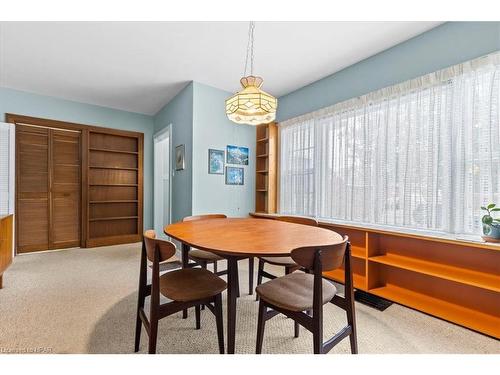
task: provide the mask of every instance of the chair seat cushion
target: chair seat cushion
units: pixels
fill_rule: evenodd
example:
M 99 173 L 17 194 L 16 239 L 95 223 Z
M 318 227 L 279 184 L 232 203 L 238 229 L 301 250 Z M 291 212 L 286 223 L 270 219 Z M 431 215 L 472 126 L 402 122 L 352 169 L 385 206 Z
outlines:
M 292 311 L 303 311 L 312 309 L 313 305 L 313 293 L 314 275 L 300 272 L 295 272 L 272 280 L 257 286 L 256 291 L 260 298 L 271 304 L 284 309 Z M 323 304 L 328 303 L 335 295 L 337 291 L 335 286 L 330 282 L 323 279 Z
M 259 258 L 270 264 L 282 266 L 295 266 L 299 267 L 295 261 L 290 257 L 263 257 Z
M 160 276 L 160 290 L 161 294 L 170 299 L 175 301 L 186 302 L 203 299 L 215 296 L 225 290 L 227 285 L 225 281 L 208 270 L 199 268 L 187 268 L 168 272 Z
M 216 254 L 211 252 L 198 249 L 194 248 L 192 248 L 188 253 L 190 258 L 194 260 L 205 261 L 209 261 L 209 262 L 222 260 L 225 259 Z

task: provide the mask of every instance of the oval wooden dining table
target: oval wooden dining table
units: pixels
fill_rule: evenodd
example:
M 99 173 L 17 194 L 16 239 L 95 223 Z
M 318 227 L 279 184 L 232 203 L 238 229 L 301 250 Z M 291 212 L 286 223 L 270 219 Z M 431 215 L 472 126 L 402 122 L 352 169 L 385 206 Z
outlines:
M 342 241 L 342 236 L 335 232 L 327 229 L 262 218 L 223 218 L 216 219 L 181 222 L 169 225 L 164 228 L 164 233 L 182 243 L 182 266 L 187 268 L 189 263 L 188 254 L 190 247 L 206 250 L 217 254 L 227 259 L 228 270 L 227 279 L 228 284 L 227 307 L 227 353 L 231 354 L 235 352 L 236 311 L 238 280 L 238 260 L 249 257 L 275 257 L 289 256 L 293 249 L 306 246 L 333 245 Z

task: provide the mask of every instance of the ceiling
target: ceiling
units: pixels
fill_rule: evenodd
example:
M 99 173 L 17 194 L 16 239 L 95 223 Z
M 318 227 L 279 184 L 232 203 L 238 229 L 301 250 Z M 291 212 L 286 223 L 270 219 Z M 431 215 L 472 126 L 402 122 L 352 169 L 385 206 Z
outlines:
M 192 80 L 232 92 L 237 91 L 244 68 L 249 23 L 242 22 L 0 22 L 0 86 L 145 114 L 154 114 L 173 98 L 187 83 Z M 264 77 L 264 90 L 278 97 L 286 94 L 437 26 L 442 22 L 257 22 L 255 29 L 255 51 L 254 74 Z

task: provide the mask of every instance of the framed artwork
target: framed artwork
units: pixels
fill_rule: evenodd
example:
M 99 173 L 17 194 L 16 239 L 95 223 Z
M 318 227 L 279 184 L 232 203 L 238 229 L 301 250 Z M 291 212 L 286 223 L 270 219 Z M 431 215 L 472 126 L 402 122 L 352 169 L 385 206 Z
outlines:
M 185 168 L 185 145 L 184 144 L 176 146 L 175 151 L 175 162 L 176 170 L 184 170 Z
M 240 167 L 231 167 L 227 166 L 226 169 L 226 184 L 229 185 L 244 185 L 244 169 Z
M 234 145 L 227 145 L 227 164 L 231 164 L 248 165 L 249 163 L 249 149 L 246 147 L 232 146 Z
M 221 150 L 209 149 L 209 156 L 208 161 L 209 159 L 208 172 L 210 174 L 224 174 L 224 150 Z

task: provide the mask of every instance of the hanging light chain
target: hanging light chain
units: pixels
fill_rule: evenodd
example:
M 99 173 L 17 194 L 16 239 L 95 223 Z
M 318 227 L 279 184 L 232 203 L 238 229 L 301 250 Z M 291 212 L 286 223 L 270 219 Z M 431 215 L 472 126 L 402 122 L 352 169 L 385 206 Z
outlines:
M 254 55 L 254 33 L 255 23 L 254 21 L 250 21 L 248 35 L 248 41 L 246 54 L 245 65 L 243 76 L 247 76 L 247 72 L 249 56 L 250 54 L 250 75 L 253 75 Z

